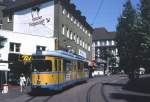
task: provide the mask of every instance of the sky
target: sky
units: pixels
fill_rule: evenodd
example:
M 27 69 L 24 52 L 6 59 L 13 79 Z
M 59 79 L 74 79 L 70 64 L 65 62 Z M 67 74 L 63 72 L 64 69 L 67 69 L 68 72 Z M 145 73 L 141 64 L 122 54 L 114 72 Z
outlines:
M 86 16 L 87 20 L 88 23 L 94 28 L 104 27 L 109 31 L 116 31 L 116 26 L 118 22 L 118 19 L 121 14 L 123 9 L 123 4 L 127 1 L 125 0 L 71 0 L 71 3 L 74 3 L 76 5 L 76 9 L 81 11 L 81 12 L 83 16 Z M 134 8 L 137 8 L 137 4 L 139 4 L 139 0 L 131 0 L 132 3 Z M 102 6 L 99 6 L 100 5 Z

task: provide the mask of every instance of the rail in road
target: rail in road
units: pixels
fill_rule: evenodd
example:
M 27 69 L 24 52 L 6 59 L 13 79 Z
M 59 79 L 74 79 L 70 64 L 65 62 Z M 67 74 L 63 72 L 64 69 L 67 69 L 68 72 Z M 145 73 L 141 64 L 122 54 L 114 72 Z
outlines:
M 53 97 L 51 96 L 34 96 L 25 101 L 26 102 L 47 102 Z
M 99 101 L 101 100 L 101 102 L 104 102 L 102 101 L 107 102 L 111 102 L 107 96 L 105 92 L 104 87 L 107 86 L 103 83 L 107 82 L 111 83 L 115 83 L 119 81 L 125 79 L 122 77 L 116 79 L 115 77 L 115 79 L 109 78 L 107 80 L 103 80 L 100 82 L 98 82 L 94 84 L 88 89 L 86 97 L 86 102 L 95 102 L 91 99 L 95 99 L 91 97 L 93 97 L 92 89 L 93 90 L 96 86 L 97 88 L 97 90 L 95 90 L 100 92 L 98 93 L 102 96 L 103 100 L 101 98 Z M 101 87 L 100 88 L 99 90 L 97 86 Z

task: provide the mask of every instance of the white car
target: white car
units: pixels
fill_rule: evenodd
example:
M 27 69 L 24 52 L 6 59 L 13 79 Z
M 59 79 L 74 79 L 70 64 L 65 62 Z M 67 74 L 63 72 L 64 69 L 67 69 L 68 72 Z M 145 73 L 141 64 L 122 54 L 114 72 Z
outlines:
M 96 76 L 104 75 L 104 71 L 99 70 L 95 70 L 92 74 L 93 77 Z

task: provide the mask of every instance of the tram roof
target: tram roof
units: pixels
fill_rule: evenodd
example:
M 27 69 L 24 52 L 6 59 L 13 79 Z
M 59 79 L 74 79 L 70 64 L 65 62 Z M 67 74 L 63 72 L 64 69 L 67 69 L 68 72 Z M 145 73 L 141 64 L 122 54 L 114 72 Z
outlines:
M 51 56 L 62 57 L 63 58 L 75 60 L 85 61 L 87 60 L 83 57 L 79 55 L 77 55 L 67 52 L 61 50 L 58 50 L 54 51 L 42 51 L 41 53 L 37 54 L 38 53 L 32 55 L 34 56 L 38 55 L 37 56 L 41 55 L 46 56 Z

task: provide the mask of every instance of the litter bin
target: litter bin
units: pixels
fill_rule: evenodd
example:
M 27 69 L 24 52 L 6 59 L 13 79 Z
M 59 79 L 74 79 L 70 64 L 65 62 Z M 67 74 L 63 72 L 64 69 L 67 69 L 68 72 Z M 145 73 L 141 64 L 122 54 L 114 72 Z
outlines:
M 8 93 L 8 84 L 3 84 L 3 88 L 2 92 L 3 94 Z

